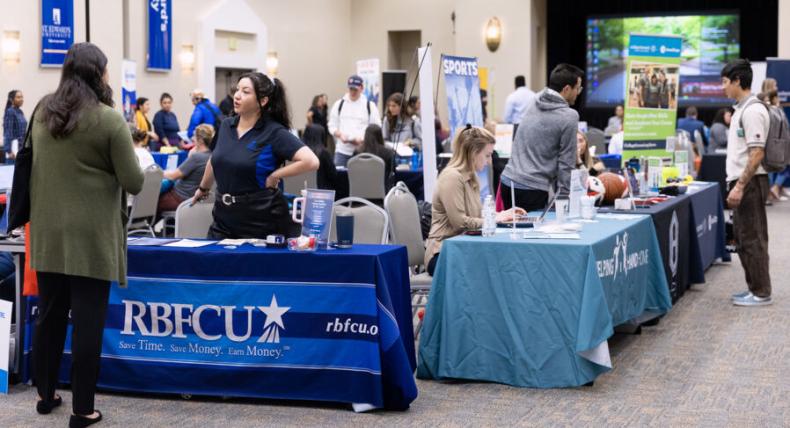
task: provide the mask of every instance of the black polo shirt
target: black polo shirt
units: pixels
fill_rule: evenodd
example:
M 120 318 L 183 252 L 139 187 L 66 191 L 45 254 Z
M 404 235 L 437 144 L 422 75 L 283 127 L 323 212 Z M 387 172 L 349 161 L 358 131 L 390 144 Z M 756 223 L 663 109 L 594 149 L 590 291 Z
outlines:
M 286 160 L 291 160 L 296 152 L 305 145 L 282 125 L 266 117 L 261 117 L 252 129 L 251 129 L 239 139 L 237 129 L 239 116 L 224 119 L 220 127 L 211 159 L 212 166 L 219 193 L 237 195 L 252 193 L 266 188 L 265 184 L 269 174 L 284 164 Z

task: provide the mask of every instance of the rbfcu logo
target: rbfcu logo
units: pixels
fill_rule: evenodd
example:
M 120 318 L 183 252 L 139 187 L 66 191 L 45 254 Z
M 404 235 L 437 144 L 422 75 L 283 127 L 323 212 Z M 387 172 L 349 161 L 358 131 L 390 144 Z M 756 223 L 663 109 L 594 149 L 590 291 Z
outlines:
M 250 339 L 252 332 L 253 312 L 259 311 L 266 315 L 263 326 L 263 334 L 257 339 L 257 343 L 280 343 L 280 332 L 286 329 L 282 316 L 292 308 L 288 306 L 279 306 L 275 295 L 273 295 L 269 306 L 244 306 L 240 312 L 236 306 L 201 305 L 196 307 L 191 304 L 174 304 L 155 302 L 143 302 L 131 300 L 121 300 L 124 307 L 124 321 L 122 335 L 134 335 L 139 332 L 141 336 L 160 337 L 187 338 L 184 327 L 190 327 L 196 336 L 203 340 L 210 341 L 220 340 L 223 336 L 234 342 L 244 342 Z M 208 321 L 215 326 L 219 320 L 224 328 L 223 334 L 211 334 L 204 330 L 202 323 Z M 233 327 L 237 317 L 246 317 L 244 324 L 247 328 L 243 334 L 237 335 Z

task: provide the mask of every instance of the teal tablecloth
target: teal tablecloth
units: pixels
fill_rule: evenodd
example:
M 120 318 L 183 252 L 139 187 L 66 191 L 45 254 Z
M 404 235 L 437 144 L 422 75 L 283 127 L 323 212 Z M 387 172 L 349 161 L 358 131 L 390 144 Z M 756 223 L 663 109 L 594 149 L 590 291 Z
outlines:
M 436 269 L 419 344 L 418 378 L 451 378 L 492 381 L 519 386 L 542 387 L 567 387 L 584 385 L 611 368 L 583 358 L 580 353 L 603 349 L 608 359 L 607 339 L 613 334 L 613 327 L 637 317 L 647 309 L 665 313 L 672 307 L 655 232 L 649 216 L 636 216 L 626 221 L 599 216 L 596 223 L 585 223 L 580 240 L 511 240 L 508 231 L 500 229 L 494 238 L 462 236 L 445 241 Z

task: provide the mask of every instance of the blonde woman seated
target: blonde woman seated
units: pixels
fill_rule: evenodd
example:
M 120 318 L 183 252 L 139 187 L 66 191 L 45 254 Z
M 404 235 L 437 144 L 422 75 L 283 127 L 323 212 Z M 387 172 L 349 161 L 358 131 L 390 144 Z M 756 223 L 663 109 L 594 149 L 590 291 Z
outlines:
M 491 161 L 495 140 L 493 135 L 485 129 L 468 125 L 465 129 L 459 131 L 453 143 L 455 149 L 448 165 L 441 173 L 438 178 L 432 201 L 432 220 L 430 232 L 426 244 L 425 264 L 429 274 L 433 275 L 443 240 L 462 234 L 466 231 L 479 229 L 483 226 L 482 205 L 480 201 L 480 185 L 476 173 L 484 170 Z M 517 207 L 510 210 L 497 213 L 496 222 L 506 222 L 512 220 L 514 213 L 519 215 L 526 214 L 523 209 Z

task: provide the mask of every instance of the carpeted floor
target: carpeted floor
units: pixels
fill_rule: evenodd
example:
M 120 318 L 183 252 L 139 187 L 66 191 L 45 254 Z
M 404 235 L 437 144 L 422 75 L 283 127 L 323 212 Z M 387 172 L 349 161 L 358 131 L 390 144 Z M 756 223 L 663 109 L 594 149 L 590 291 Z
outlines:
M 790 296 L 786 286 L 789 277 L 790 202 L 769 208 L 774 306 L 759 308 L 738 308 L 731 305 L 729 295 L 746 287 L 737 257 L 731 265 L 716 265 L 707 272 L 707 284 L 694 286 L 658 326 L 644 329 L 642 335 L 616 335 L 610 343 L 614 369 L 598 379 L 593 387 L 549 390 L 521 389 L 496 384 L 418 381 L 420 395 L 407 413 L 378 412 L 356 415 L 345 407 L 316 403 L 207 399 L 185 400 L 173 397 L 124 395 L 103 393 L 97 396 L 97 408 L 103 410 L 107 419 L 98 426 L 178 426 L 182 427 L 289 426 L 515 426 L 790 426 Z M 66 405 L 49 416 L 38 416 L 34 411 L 35 391 L 30 386 L 13 386 L 9 397 L 0 397 L 0 427 L 66 426 L 71 399 L 69 391 L 62 391 Z

